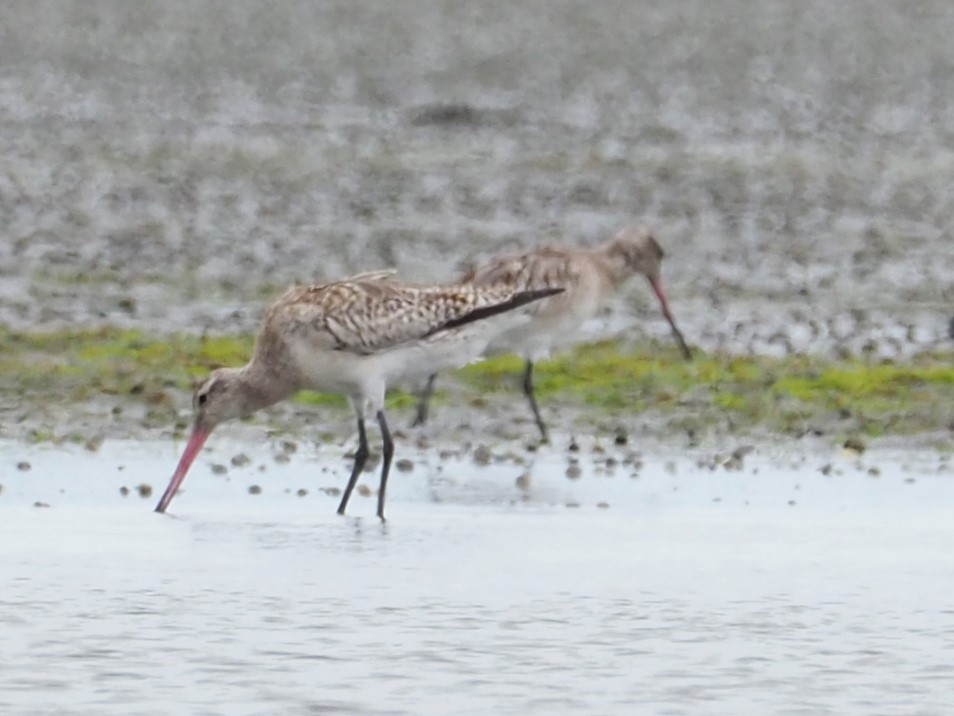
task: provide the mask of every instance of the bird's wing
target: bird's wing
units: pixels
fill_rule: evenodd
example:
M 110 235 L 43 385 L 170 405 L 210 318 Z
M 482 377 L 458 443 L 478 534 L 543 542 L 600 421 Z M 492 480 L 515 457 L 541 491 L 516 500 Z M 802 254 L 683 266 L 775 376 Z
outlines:
M 504 255 L 493 258 L 461 277 L 460 283 L 486 286 L 507 284 L 518 290 L 537 290 L 551 288 L 571 289 L 580 282 L 580 271 L 571 254 L 565 250 L 553 247 L 543 247 L 521 253 Z
M 547 294 L 519 292 L 504 286 L 460 286 L 418 287 L 392 282 L 362 280 L 342 281 L 323 285 L 294 287 L 271 307 L 266 315 L 266 324 L 283 323 L 287 332 L 308 332 L 308 340 L 324 348 L 364 355 L 380 352 L 408 342 L 426 339 L 440 332 L 526 303 Z

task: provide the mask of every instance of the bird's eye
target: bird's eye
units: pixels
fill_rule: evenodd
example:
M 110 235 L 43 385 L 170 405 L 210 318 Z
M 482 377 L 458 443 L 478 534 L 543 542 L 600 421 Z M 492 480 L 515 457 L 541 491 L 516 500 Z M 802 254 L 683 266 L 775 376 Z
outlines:
M 203 406 L 207 402 L 208 394 L 204 393 L 199 395 L 197 399 L 198 403 L 199 406 Z

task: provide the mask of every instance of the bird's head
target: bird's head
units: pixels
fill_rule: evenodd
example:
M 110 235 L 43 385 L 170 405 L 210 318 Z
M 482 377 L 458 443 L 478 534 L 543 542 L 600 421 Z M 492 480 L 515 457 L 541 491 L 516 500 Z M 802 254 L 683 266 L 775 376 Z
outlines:
M 210 373 L 194 390 L 193 398 L 194 424 L 209 432 L 222 422 L 245 416 L 251 412 L 247 403 L 248 390 L 241 380 L 242 376 L 241 369 L 231 368 L 218 368 Z
M 661 277 L 662 262 L 665 254 L 655 237 L 645 226 L 633 225 L 623 229 L 614 236 L 607 245 L 607 253 L 622 269 L 621 273 L 625 275 L 641 274 L 646 277 L 658 299 L 664 316 L 670 325 L 672 333 L 685 359 L 691 360 L 691 352 L 676 324 L 663 289 Z
M 249 412 L 247 408 L 247 391 L 242 382 L 242 369 L 228 368 L 220 368 L 215 370 L 195 388 L 193 399 L 194 421 L 192 431 L 177 467 L 166 490 L 155 510 L 161 513 L 165 511 L 208 437 L 219 423 L 245 415 Z

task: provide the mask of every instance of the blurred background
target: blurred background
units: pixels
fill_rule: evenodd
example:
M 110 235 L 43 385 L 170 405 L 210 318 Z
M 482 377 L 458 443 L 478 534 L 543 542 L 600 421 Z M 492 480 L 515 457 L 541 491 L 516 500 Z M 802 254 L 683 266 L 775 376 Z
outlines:
M 954 7 L 947 2 L 757 0 L 577 2 L 546 0 L 477 3 L 458 0 L 359 1 L 65 0 L 16 1 L 0 5 L 0 322 L 17 328 L 101 324 L 139 326 L 148 331 L 252 331 L 265 302 L 291 282 L 327 279 L 392 265 L 408 280 L 447 281 L 470 262 L 496 252 L 544 242 L 595 243 L 633 220 L 652 225 L 668 254 L 664 280 L 687 339 L 706 348 L 776 354 L 849 352 L 894 357 L 947 345 L 954 304 L 954 41 Z M 667 330 L 642 282 L 634 282 L 596 331 L 665 336 Z

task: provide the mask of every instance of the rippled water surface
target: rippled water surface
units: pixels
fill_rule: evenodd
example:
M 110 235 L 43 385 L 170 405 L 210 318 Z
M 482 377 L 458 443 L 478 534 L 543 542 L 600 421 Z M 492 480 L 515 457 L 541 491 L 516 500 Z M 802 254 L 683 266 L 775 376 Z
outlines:
M 954 528 L 947 513 L 954 487 L 928 460 L 885 468 L 875 479 L 846 459 L 830 474 L 751 459 L 741 472 L 712 472 L 680 459 L 669 466 L 648 462 L 639 479 L 589 474 L 571 482 L 546 454 L 534 465 L 530 493 L 519 493 L 505 468 L 436 471 L 425 464 L 395 478 L 387 526 L 372 519 L 373 500 L 355 495 L 347 519 L 334 515 L 335 499 L 314 488 L 342 483 L 342 471 L 324 473 L 304 458 L 257 476 L 254 466 L 217 478 L 200 466 L 165 518 L 150 511 L 155 497 L 119 496 L 119 485 L 163 484 L 175 455 L 133 444 L 106 446 L 102 455 L 36 449 L 28 471 L 4 472 L 0 527 L 0 712 L 7 714 L 328 714 L 565 713 L 938 714 L 947 712 L 954 675 L 954 570 L 949 557 Z M 263 487 L 260 496 L 247 494 L 251 482 Z

